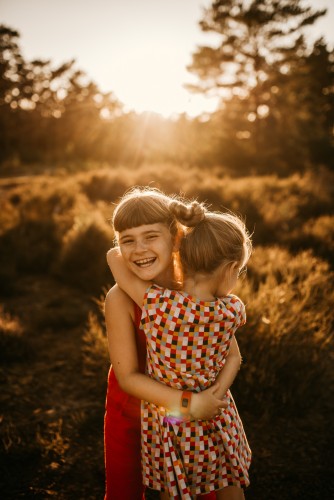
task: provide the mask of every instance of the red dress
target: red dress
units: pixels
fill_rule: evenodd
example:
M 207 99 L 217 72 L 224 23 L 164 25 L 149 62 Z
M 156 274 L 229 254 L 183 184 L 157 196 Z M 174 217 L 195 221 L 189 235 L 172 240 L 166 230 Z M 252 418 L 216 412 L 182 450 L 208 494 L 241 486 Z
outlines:
M 105 465 L 106 473 L 106 487 L 105 500 L 142 500 L 144 489 L 142 481 L 141 464 L 141 401 L 126 393 L 120 388 L 112 368 L 109 369 L 104 426 Z M 145 374 L 146 352 L 146 339 L 144 333 L 139 327 L 141 312 L 140 308 L 135 304 L 135 328 L 137 349 L 140 371 Z
M 104 439 L 106 482 L 105 500 L 143 500 L 144 488 L 142 481 L 141 460 L 141 401 L 125 392 L 120 388 L 112 368 L 109 370 L 104 423 Z M 139 327 L 141 316 L 141 309 L 134 303 L 136 342 L 140 372 L 145 373 L 146 357 L 146 338 L 144 332 Z M 207 500 L 215 500 L 215 494 L 197 497 Z

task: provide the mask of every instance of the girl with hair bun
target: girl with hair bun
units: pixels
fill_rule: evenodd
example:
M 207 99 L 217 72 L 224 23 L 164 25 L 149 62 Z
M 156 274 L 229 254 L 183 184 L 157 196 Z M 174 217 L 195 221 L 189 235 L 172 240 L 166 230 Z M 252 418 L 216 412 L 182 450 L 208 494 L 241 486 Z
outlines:
M 241 421 L 229 389 L 225 395 L 228 406 L 219 410 L 215 416 L 203 419 L 193 414 L 192 401 L 200 392 L 212 387 L 219 374 L 224 372 L 230 351 L 235 345 L 235 331 L 245 323 L 245 306 L 239 298 L 231 293 L 236 284 L 240 272 L 246 265 L 251 253 L 251 239 L 243 222 L 233 214 L 210 212 L 202 205 L 196 202 L 187 204 L 173 198 L 169 204 L 172 225 L 179 225 L 183 232 L 179 242 L 179 253 L 184 275 L 182 288 L 176 284 L 171 287 L 159 286 L 153 283 L 145 269 L 154 259 L 153 255 L 141 260 L 143 270 L 142 275 L 134 274 L 125 262 L 136 262 L 133 252 L 135 245 L 133 231 L 118 239 L 119 246 L 110 251 L 108 261 L 117 284 L 142 308 L 141 326 L 145 333 L 147 345 L 147 371 L 151 379 L 183 392 L 178 406 L 154 404 L 146 401 L 142 401 L 142 456 L 144 485 L 162 492 L 160 498 L 189 500 L 214 491 L 218 500 L 240 500 L 244 498 L 243 489 L 249 485 L 248 469 L 250 465 L 251 453 Z
M 105 303 L 105 315 L 108 337 L 109 352 L 112 365 L 109 372 L 104 427 L 106 482 L 105 500 L 142 500 L 144 492 L 141 465 L 141 399 L 151 402 L 160 407 L 179 408 L 183 390 L 174 388 L 145 375 L 146 355 L 146 339 L 144 333 L 140 328 L 141 308 L 116 285 L 108 292 Z M 115 208 L 112 221 L 117 239 L 123 250 L 123 263 L 139 278 L 166 287 L 173 288 L 182 286 L 177 242 L 182 234 L 181 227 L 169 207 L 173 199 L 156 189 L 146 188 L 133 188 L 125 194 Z M 216 382 L 207 389 L 193 394 L 190 407 L 193 416 L 198 419 L 208 419 L 217 414 L 228 403 L 223 398 L 239 370 L 241 359 L 236 341 L 233 339 L 228 358 Z M 215 500 L 213 492 L 199 497 L 205 500 Z M 153 496 L 147 489 L 145 496 Z M 108 253 L 108 261 L 113 253 Z

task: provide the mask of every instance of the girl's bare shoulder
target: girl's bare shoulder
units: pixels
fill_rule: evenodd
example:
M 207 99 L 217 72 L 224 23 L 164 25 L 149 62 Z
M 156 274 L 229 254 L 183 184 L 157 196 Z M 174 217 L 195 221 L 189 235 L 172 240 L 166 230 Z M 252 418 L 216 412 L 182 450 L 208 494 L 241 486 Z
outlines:
M 121 290 L 116 283 L 108 292 L 105 299 L 105 310 L 113 310 L 118 312 L 122 311 L 126 312 L 130 312 L 131 316 L 133 313 L 133 302 L 131 298 L 122 290 Z

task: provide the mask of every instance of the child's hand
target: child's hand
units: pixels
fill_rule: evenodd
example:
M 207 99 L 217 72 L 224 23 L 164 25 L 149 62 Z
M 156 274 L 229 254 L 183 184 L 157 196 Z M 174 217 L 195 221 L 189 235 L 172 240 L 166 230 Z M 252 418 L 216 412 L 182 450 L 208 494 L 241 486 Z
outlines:
M 107 253 L 106 256 L 108 265 L 111 267 L 113 261 L 112 260 L 115 255 L 116 257 L 120 255 L 120 251 L 119 246 L 115 246 L 111 248 L 110 248 Z
M 193 393 L 191 398 L 190 413 L 192 418 L 204 420 L 212 418 L 220 414 L 220 409 L 228 407 L 228 401 L 225 399 L 218 399 L 217 393 L 219 390 L 219 384 L 217 383 L 205 390 L 199 393 Z

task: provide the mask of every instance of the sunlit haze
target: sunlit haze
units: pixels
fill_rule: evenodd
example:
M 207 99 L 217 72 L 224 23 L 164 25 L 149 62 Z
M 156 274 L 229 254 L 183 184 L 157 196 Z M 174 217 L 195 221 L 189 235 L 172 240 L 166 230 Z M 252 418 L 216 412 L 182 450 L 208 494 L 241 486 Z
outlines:
M 95 0 L 89 3 L 78 0 L 58 0 L 54 2 L 43 0 L 0 0 L 1 22 L 18 31 L 21 36 L 19 42 L 25 59 L 49 59 L 56 65 L 75 58 L 79 69 L 83 69 L 103 92 L 112 91 L 123 104 L 126 110 L 153 111 L 168 116 L 184 112 L 191 116 L 214 110 L 218 100 L 191 93 L 183 87 L 185 83 L 195 83 L 196 78 L 185 69 L 191 61 L 191 54 L 197 45 L 210 43 L 210 37 L 199 30 L 198 22 L 202 16 L 202 8 L 211 4 L 210 0 Z M 310 37 L 317 38 L 323 35 L 333 47 L 334 6 L 332 0 L 307 0 L 307 4 L 319 8 L 327 7 L 328 15 L 318 21 L 310 30 Z

